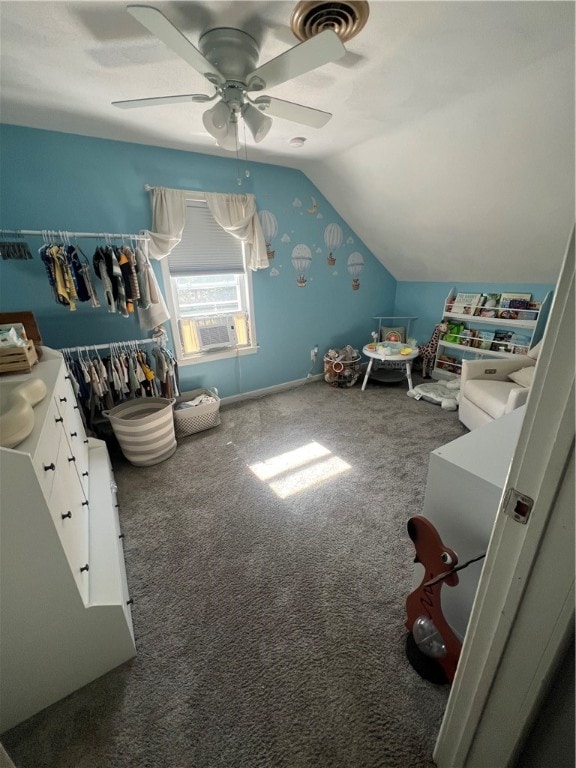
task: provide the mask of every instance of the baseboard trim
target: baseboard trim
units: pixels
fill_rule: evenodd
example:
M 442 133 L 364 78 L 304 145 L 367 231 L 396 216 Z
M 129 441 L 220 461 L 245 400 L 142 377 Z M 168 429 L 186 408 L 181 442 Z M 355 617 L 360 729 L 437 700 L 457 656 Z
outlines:
M 320 381 L 324 379 L 324 374 L 316 374 L 305 378 L 284 383 L 227 397 L 221 398 L 221 407 L 248 399 L 255 399 L 308 384 L 315 381 Z

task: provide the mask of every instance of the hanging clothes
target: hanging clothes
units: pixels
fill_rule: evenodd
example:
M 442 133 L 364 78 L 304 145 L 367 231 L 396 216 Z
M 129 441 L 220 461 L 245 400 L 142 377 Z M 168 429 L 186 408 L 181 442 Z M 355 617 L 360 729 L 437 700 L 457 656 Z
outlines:
M 130 399 L 158 396 L 171 398 L 179 394 L 179 386 L 177 364 L 171 351 L 165 347 L 155 346 L 150 354 L 135 341 L 114 343 L 110 345 L 109 353 L 101 358 L 96 348 L 85 347 L 74 350 L 63 350 L 64 356 L 71 382 L 81 407 L 86 427 L 94 433 L 98 432 L 105 420 L 102 414 L 102 410 L 109 410 L 116 405 Z

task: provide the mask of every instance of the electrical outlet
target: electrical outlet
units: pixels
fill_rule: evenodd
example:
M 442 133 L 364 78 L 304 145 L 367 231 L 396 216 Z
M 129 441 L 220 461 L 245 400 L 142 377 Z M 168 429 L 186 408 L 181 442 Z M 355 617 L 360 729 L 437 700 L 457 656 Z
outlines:
M 313 347 L 310 351 L 310 357 L 311 361 L 315 362 L 316 356 L 315 350 Z
M 317 356 L 319 349 L 318 345 L 315 345 L 313 349 L 315 357 Z

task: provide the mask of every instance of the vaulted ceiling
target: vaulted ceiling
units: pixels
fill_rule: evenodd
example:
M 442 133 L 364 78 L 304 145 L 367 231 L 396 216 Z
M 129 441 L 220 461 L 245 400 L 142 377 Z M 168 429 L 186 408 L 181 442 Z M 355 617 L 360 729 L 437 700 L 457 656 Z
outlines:
M 509 2 L 372 0 L 367 24 L 346 46 L 346 56 L 271 89 L 269 95 L 333 113 L 329 124 L 316 130 L 275 117 L 269 136 L 256 145 L 248 134 L 248 159 L 299 168 L 304 171 L 397 280 L 555 283 L 574 216 L 575 55 L 573 2 Z M 128 14 L 125 2 L 5 2 L 0 3 L 1 83 L 0 119 L 7 123 L 208 153 L 227 155 L 206 132 L 201 119 L 207 105 L 189 102 L 129 110 L 113 108 L 112 101 L 209 91 L 210 85 L 193 68 Z M 298 43 L 289 26 L 296 2 L 213 1 L 209 2 L 152 2 L 195 46 L 204 31 L 222 26 L 239 28 L 251 34 L 260 46 L 260 65 Z M 307 139 L 301 148 L 293 148 L 288 140 L 299 135 Z

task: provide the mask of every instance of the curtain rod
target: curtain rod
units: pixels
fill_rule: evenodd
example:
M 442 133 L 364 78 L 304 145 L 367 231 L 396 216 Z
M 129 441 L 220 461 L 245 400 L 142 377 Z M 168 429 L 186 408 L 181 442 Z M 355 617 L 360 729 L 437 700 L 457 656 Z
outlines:
M 185 190 L 181 189 L 173 190 L 170 188 L 172 191 L 176 191 L 185 193 L 190 199 L 200 201 L 206 201 L 206 197 L 205 193 L 201 191 L 197 191 Z M 156 189 L 168 189 L 163 187 L 154 186 L 154 185 L 145 184 L 144 187 L 145 191 L 152 191 Z
M 94 345 L 92 344 L 73 347 L 66 347 L 60 348 L 60 352 L 71 352 L 86 351 L 104 349 L 108 349 L 113 345 L 136 345 L 156 343 L 160 345 L 160 342 L 156 339 L 152 338 L 152 339 L 126 340 Z
M 52 237 L 56 236 L 72 238 L 102 238 L 119 239 L 126 238 L 136 240 L 148 240 L 150 235 L 124 233 L 82 232 L 73 232 L 65 230 L 53 230 L 49 229 L 45 230 L 4 229 L 0 229 L 0 236 L 8 235 L 23 236 L 31 236 Z

